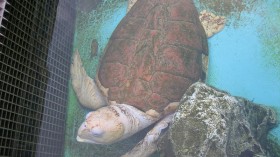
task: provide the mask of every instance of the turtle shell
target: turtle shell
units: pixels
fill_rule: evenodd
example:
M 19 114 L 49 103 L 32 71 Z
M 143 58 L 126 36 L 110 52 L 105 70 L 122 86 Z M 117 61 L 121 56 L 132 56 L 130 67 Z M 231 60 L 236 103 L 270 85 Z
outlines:
M 190 85 L 199 80 L 202 74 L 202 68 L 201 53 L 208 53 L 207 40 L 204 30 L 200 22 L 198 13 L 192 0 L 139 0 L 119 24 L 113 33 L 107 46 L 99 68 L 98 77 L 99 81 L 103 87 L 108 88 L 108 100 L 131 105 L 143 111 L 151 109 L 161 112 L 170 103 L 179 101 L 184 93 Z

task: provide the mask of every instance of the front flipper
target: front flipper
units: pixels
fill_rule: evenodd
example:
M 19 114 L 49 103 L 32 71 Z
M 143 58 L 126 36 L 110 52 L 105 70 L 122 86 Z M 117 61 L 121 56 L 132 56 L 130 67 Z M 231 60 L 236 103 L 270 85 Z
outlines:
M 219 16 L 205 10 L 203 10 L 200 14 L 199 18 L 204 29 L 208 38 L 209 38 L 221 31 L 224 27 L 226 22 L 226 20 L 224 16 Z
M 172 120 L 174 114 L 170 114 L 156 124 L 153 129 L 148 132 L 144 139 L 139 142 L 133 149 L 121 157 L 148 157 L 157 150 L 157 143 L 156 143 L 159 138 L 161 133 L 164 129 L 168 127 L 169 124 Z
M 82 65 L 79 53 L 76 50 L 73 55 L 73 62 L 71 66 L 71 71 L 72 85 L 75 92 L 80 102 L 83 106 L 94 110 L 107 105 L 107 101 L 101 93 L 99 89 L 96 85 L 93 79 L 91 78 L 87 75 L 85 70 Z

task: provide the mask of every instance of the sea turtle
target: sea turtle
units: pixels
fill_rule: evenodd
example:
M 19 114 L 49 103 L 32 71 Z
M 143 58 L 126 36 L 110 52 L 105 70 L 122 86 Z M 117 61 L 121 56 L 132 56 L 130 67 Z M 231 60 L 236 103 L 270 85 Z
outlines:
M 113 32 L 104 54 L 95 80 L 91 79 L 86 73 L 82 65 L 78 51 L 74 52 L 71 68 L 72 85 L 81 104 L 86 107 L 96 110 L 88 113 L 85 120 L 78 130 L 77 140 L 81 142 L 100 144 L 110 144 L 126 138 L 154 123 L 166 116 L 173 113 L 177 108 L 179 100 L 190 85 L 202 79 L 202 60 L 201 54 L 208 54 L 207 37 L 200 21 L 198 13 L 194 5 L 192 0 L 139 0 L 135 4 Z M 162 129 L 166 127 L 166 122 L 162 126 L 157 127 Z M 158 136 L 157 130 L 154 137 Z

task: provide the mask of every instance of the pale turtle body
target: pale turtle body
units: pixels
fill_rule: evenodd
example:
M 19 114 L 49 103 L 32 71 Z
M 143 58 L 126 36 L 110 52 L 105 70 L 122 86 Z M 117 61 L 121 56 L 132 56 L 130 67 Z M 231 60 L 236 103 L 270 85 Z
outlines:
M 80 103 L 86 107 L 97 110 L 89 113 L 86 117 L 85 121 L 78 130 L 77 141 L 84 142 L 102 144 L 110 144 L 128 137 L 159 120 L 165 116 L 175 111 L 179 101 L 188 87 L 195 82 L 201 80 L 202 74 L 202 54 L 208 55 L 207 38 L 192 0 L 155 0 L 151 1 L 147 0 L 141 0 L 136 2 L 123 20 L 122 20 L 113 33 L 107 46 L 104 56 L 101 61 L 96 81 L 88 77 L 82 66 L 81 60 L 78 52 L 74 53 L 71 70 L 72 84 Z

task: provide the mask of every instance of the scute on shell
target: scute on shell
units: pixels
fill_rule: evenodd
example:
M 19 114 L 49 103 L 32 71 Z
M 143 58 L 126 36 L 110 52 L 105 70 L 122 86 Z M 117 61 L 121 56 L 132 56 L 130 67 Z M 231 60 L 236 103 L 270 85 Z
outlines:
M 113 33 L 106 49 L 105 54 L 101 62 L 98 77 L 101 85 L 108 89 L 108 97 L 109 101 L 115 101 L 119 103 L 129 104 L 143 111 L 154 109 L 160 114 L 169 103 L 178 102 L 186 89 L 193 83 L 199 80 L 202 76 L 202 64 L 201 53 L 208 54 L 207 37 L 199 20 L 199 16 L 192 0 L 162 0 L 148 1 L 144 1 L 137 1 L 123 20 L 122 20 Z

